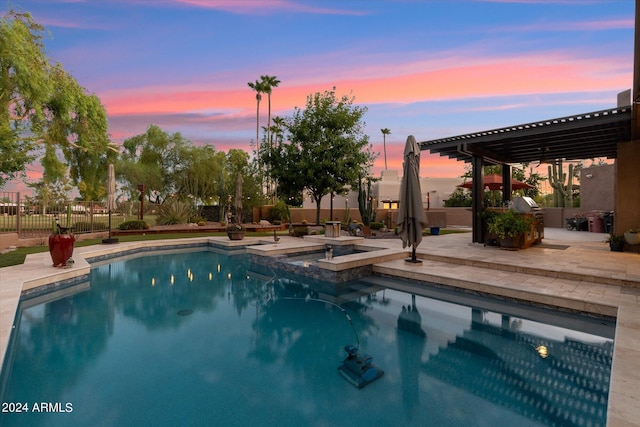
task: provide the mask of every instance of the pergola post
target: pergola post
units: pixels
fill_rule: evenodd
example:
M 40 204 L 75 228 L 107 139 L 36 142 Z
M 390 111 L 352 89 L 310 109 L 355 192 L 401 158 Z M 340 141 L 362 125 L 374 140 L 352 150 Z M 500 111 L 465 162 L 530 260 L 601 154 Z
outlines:
M 484 188 L 483 170 L 484 164 L 483 156 L 473 155 L 472 160 L 472 230 L 472 243 L 479 243 L 484 242 L 481 215 L 483 210 Z
M 502 192 L 502 201 L 505 206 L 511 201 L 512 186 L 511 173 L 511 166 L 507 164 L 502 164 L 502 181 L 503 185 Z

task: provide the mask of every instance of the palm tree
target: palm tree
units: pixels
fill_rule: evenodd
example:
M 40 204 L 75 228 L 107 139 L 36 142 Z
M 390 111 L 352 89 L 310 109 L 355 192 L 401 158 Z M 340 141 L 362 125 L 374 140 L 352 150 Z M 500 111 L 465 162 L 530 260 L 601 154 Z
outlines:
M 383 142 L 384 154 L 385 166 L 385 170 L 387 170 L 387 165 L 386 146 L 386 135 L 392 134 L 391 133 L 390 129 L 386 128 L 382 128 L 381 131 L 383 135 Z
M 273 124 L 271 127 L 272 132 L 274 132 L 275 138 L 275 140 L 278 144 L 278 146 L 284 137 L 284 128 L 286 123 L 285 122 L 284 118 L 277 116 L 276 115 L 273 119 Z
M 277 87 L 280 82 L 276 76 L 262 75 L 260 83 L 262 88 L 262 92 L 268 94 L 268 112 L 267 135 L 267 139 L 268 145 L 272 143 L 270 136 L 271 136 L 271 98 L 272 88 Z
M 260 81 L 256 80 L 256 83 L 248 82 L 248 86 L 253 89 L 256 93 L 257 109 L 256 120 L 257 118 L 256 127 L 256 151 L 259 153 L 260 144 L 259 139 L 259 112 L 260 104 L 262 97 L 262 93 L 264 93 L 264 88 Z

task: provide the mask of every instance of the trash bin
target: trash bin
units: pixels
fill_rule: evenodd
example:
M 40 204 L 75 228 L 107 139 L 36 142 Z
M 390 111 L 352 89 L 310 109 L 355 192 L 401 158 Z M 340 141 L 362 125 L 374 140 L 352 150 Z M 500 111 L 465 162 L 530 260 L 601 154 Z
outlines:
M 588 223 L 588 231 L 591 232 L 600 233 L 604 233 L 604 221 L 602 217 L 598 216 L 589 216 L 587 217 Z
M 607 212 L 606 214 L 605 212 L 603 219 L 604 223 L 605 233 L 609 233 L 609 234 L 613 233 L 614 228 L 614 216 L 613 212 Z

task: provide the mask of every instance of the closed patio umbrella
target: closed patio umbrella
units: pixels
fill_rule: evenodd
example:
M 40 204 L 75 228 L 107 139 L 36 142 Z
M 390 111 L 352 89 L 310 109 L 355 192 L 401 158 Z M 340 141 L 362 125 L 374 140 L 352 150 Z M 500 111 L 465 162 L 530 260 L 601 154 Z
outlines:
M 419 178 L 420 158 L 420 150 L 414 136 L 410 135 L 407 139 L 404 151 L 403 177 L 401 183 L 399 199 L 399 207 L 397 223 L 399 235 L 403 243 L 403 247 L 412 246 L 412 256 L 409 262 L 416 263 L 420 262 L 416 259 L 416 248 L 420 243 L 422 239 L 422 231 L 427 225 L 424 210 L 422 203 L 422 195 Z

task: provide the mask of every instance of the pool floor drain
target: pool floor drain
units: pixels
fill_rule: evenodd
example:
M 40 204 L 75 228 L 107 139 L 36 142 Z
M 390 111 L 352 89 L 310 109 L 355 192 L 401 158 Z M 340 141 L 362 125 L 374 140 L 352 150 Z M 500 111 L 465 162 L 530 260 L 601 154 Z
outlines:
M 193 314 L 193 310 L 191 309 L 183 309 L 179 311 L 178 312 L 177 314 L 181 316 L 187 316 Z

